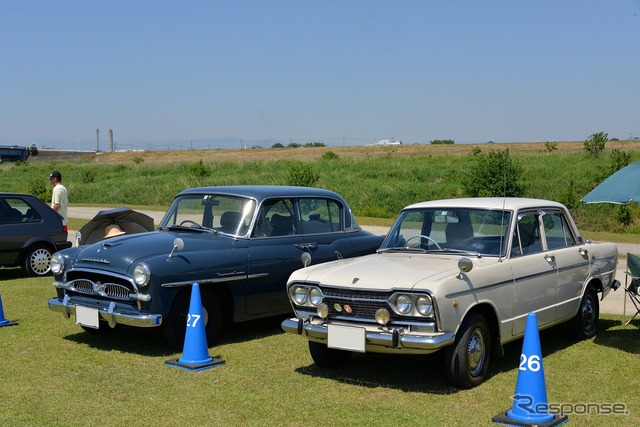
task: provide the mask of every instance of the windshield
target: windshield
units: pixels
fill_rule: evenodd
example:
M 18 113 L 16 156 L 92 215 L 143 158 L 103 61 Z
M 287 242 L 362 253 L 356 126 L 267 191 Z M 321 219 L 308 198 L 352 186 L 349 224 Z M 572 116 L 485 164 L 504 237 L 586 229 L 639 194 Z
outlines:
M 506 237 L 511 216 L 511 211 L 487 210 L 465 208 L 445 209 L 423 209 L 407 210 L 402 212 L 383 243 L 381 250 L 408 250 L 424 252 L 430 251 L 447 252 L 460 252 L 492 256 L 504 256 L 506 248 Z
M 159 228 L 179 226 L 193 228 L 202 228 L 236 236 L 243 236 L 247 234 L 255 210 L 256 202 L 252 199 L 226 195 L 211 194 L 201 195 L 186 195 L 177 197 L 172 204 L 159 225 Z

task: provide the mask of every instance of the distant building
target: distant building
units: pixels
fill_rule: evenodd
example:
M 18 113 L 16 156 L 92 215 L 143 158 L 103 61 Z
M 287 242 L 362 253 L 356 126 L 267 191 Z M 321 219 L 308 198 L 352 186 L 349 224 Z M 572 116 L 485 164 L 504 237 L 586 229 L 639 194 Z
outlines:
M 0 145 L 0 162 L 5 161 L 26 161 L 30 154 L 29 148 L 20 146 L 4 146 Z
M 397 141 L 393 138 L 389 139 L 385 139 L 377 141 L 374 145 L 377 146 L 395 146 L 402 145 L 402 141 Z

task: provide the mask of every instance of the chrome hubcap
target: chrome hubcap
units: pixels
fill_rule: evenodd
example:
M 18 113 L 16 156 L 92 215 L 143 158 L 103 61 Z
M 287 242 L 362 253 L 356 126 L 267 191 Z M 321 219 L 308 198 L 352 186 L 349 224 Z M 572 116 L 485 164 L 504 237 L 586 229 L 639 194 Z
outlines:
M 471 375 L 476 376 L 480 373 L 483 367 L 485 356 L 485 346 L 483 334 L 479 329 L 475 329 L 471 334 L 467 348 L 468 364 L 469 371 Z

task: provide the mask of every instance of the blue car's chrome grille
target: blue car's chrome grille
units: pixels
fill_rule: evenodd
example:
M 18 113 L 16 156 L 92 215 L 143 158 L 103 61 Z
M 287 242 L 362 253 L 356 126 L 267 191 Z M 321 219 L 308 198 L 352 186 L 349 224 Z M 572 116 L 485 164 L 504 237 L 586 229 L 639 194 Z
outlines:
M 111 283 L 102 283 L 98 282 L 96 283 L 83 279 L 79 279 L 70 282 L 71 287 L 68 289 L 79 293 L 91 295 L 97 295 L 109 298 L 123 300 L 129 300 L 129 295 L 134 292 L 124 286 Z
M 138 293 L 131 282 L 127 280 L 124 276 L 113 276 L 103 273 L 84 271 L 72 271 L 68 273 L 66 284 L 69 291 L 80 294 L 125 301 L 130 300 L 130 295 Z

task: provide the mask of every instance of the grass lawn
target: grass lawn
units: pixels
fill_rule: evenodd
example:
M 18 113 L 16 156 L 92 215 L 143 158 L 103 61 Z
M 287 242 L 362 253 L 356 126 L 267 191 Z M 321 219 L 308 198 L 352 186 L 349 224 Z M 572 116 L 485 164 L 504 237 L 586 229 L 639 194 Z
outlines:
M 209 350 L 210 355 L 224 358 L 226 365 L 200 372 L 189 372 L 165 366 L 164 361 L 181 356 L 166 349 L 158 330 L 125 328 L 107 335 L 92 335 L 47 309 L 47 300 L 54 295 L 51 278 L 21 279 L 19 269 L 0 269 L 0 291 L 6 320 L 17 320 L 20 325 L 0 328 L 0 370 L 2 377 L 0 392 L 0 425 L 22 426 L 49 425 L 123 426 L 128 425 L 171 426 L 219 425 L 282 426 L 318 425 L 323 426 L 393 425 L 422 426 L 493 425 L 490 418 L 512 406 L 522 341 L 506 345 L 506 358 L 492 361 L 491 376 L 483 385 L 471 390 L 458 390 L 449 386 L 439 357 L 394 357 L 386 355 L 356 355 L 349 366 L 333 371 L 322 371 L 316 368 L 308 354 L 306 339 L 282 332 L 278 318 L 232 326 Z M 569 424 L 584 426 L 637 426 L 640 422 L 640 321 L 623 327 L 620 316 L 606 315 L 601 318 L 599 334 L 592 340 L 577 342 L 567 338 L 562 326 L 541 332 L 541 339 L 548 400 L 551 404 L 620 403 L 626 405 L 627 415 L 569 414 Z

